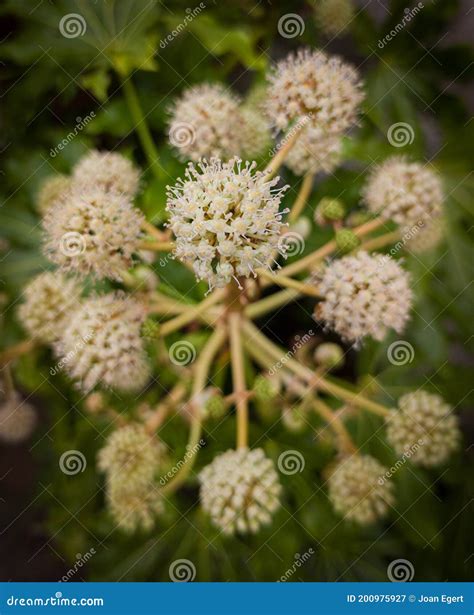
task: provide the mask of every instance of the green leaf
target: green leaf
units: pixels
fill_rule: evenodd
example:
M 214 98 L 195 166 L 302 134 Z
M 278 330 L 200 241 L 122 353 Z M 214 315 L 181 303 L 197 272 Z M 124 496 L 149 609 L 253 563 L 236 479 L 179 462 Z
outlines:
M 255 36 L 247 29 L 240 27 L 232 27 L 219 23 L 212 15 L 203 15 L 193 21 L 189 26 L 190 31 L 196 34 L 201 41 L 211 53 L 217 56 L 222 56 L 228 53 L 232 53 L 242 64 L 255 70 L 264 70 L 267 65 L 266 55 L 258 53 L 255 47 Z
M 105 68 L 100 68 L 81 77 L 81 82 L 86 88 L 92 92 L 97 99 L 103 102 L 107 99 L 107 93 L 111 80 L 109 73 Z

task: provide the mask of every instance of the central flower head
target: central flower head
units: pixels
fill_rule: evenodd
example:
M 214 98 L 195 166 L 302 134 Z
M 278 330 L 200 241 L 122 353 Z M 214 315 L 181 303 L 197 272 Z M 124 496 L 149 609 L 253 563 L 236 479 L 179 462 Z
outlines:
M 169 225 L 176 238 L 176 258 L 191 263 L 197 278 L 208 282 L 210 287 L 227 285 L 232 278 L 249 277 L 257 267 L 268 267 L 277 248 L 284 211 L 278 211 L 282 196 L 287 187 L 275 189 L 280 178 L 268 179 L 267 174 L 255 170 L 256 163 L 244 162 L 236 157 L 226 163 L 213 157 L 209 162 L 204 160 L 195 165 L 190 163 L 185 173 L 186 179 L 180 179 L 174 187 L 168 187 L 167 211 L 170 215 Z

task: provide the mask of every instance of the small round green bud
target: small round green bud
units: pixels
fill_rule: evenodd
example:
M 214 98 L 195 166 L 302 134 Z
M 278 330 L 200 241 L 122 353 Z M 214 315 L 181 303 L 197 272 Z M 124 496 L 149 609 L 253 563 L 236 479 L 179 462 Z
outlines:
M 282 414 L 282 423 L 285 428 L 289 431 L 294 433 L 298 433 L 304 430 L 308 423 L 306 417 L 306 412 L 302 405 L 299 405 L 295 407 L 284 407 Z
M 141 330 L 141 335 L 145 338 L 154 339 L 158 337 L 160 327 L 159 323 L 149 318 L 144 321 Z
M 256 400 L 263 402 L 273 401 L 278 394 L 280 390 L 277 381 L 262 375 L 260 375 L 255 378 L 253 388 L 255 395 Z
M 340 200 L 326 197 L 321 200 L 316 208 L 314 218 L 316 223 L 323 225 L 334 221 L 342 220 L 345 214 L 345 209 L 344 205 Z
M 359 246 L 361 242 L 359 238 L 352 231 L 348 229 L 340 229 L 336 231 L 335 238 L 337 246 L 340 251 L 345 254 L 350 252 Z
M 338 344 L 329 342 L 320 344 L 315 350 L 314 355 L 314 359 L 317 365 L 319 365 L 327 369 L 333 369 L 341 366 L 344 362 L 344 353 L 342 348 Z
M 364 211 L 354 211 L 348 216 L 347 221 L 348 226 L 355 227 L 365 223 L 370 220 L 373 216 L 369 213 Z
M 212 419 L 218 419 L 222 417 L 226 412 L 227 406 L 223 396 L 215 390 L 213 389 L 212 393 L 205 402 L 204 409 L 205 416 Z

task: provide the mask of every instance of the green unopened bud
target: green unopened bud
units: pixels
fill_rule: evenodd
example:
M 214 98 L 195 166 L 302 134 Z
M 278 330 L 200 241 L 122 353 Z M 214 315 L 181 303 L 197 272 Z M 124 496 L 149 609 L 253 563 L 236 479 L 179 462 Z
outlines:
M 337 246 L 340 252 L 345 254 L 350 252 L 359 246 L 361 242 L 359 238 L 351 230 L 347 229 L 341 229 L 336 232 L 335 238 Z
M 144 321 L 141 330 L 142 337 L 150 339 L 154 339 L 158 337 L 160 327 L 159 323 L 149 318 Z
M 347 224 L 351 227 L 355 227 L 365 223 L 373 217 L 370 213 L 363 211 L 355 211 L 350 214 L 347 219 Z
M 273 401 L 279 394 L 280 390 L 278 383 L 275 379 L 271 379 L 262 375 L 260 375 L 255 378 L 253 388 L 255 395 L 256 400 L 263 402 Z
M 329 370 L 343 365 L 344 361 L 344 353 L 342 348 L 338 344 L 329 342 L 320 344 L 316 349 L 314 353 L 314 359 L 317 365 L 321 366 Z
M 303 431 L 308 424 L 306 417 L 306 412 L 302 404 L 294 407 L 287 407 L 283 409 L 282 416 L 282 423 L 287 430 L 296 433 Z
M 212 390 L 212 392 L 206 401 L 204 408 L 205 416 L 214 419 L 218 419 L 222 417 L 226 412 L 227 406 L 223 396 L 216 390 Z
M 345 208 L 343 204 L 340 200 L 326 197 L 321 200 L 316 208 L 314 217 L 316 222 L 322 226 L 331 222 L 343 219 L 345 214 Z

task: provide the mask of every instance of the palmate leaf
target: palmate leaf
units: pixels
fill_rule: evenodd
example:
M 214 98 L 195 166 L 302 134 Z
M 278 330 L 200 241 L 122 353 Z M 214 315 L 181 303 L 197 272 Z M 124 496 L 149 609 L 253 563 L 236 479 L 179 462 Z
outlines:
M 216 18 L 208 14 L 203 14 L 192 21 L 189 25 L 189 30 L 195 34 L 205 46 L 208 49 L 209 53 L 219 57 L 227 54 L 239 61 L 246 67 L 250 67 L 255 71 L 263 71 L 267 66 L 267 61 L 266 56 L 261 54 L 255 49 L 256 35 L 251 31 L 242 27 L 237 27 L 231 26 L 218 22 Z

